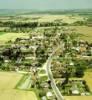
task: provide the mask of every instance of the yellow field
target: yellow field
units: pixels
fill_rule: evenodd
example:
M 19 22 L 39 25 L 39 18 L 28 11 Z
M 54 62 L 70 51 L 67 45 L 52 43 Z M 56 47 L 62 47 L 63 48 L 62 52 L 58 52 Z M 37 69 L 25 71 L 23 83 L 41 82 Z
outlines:
M 4 43 L 10 40 L 14 41 L 16 38 L 21 37 L 28 37 L 28 34 L 24 33 L 6 33 L 2 35 L 0 35 L 0 43 Z
M 72 22 L 83 20 L 83 17 L 77 16 L 63 15 L 43 15 L 43 17 L 42 15 L 40 19 L 37 20 L 40 22 L 49 22 L 50 21 L 51 22 L 55 20 L 59 19 L 66 23 L 74 23 Z
M 84 78 L 86 80 L 87 84 L 92 92 L 92 72 L 86 72 Z
M 65 96 L 65 100 L 92 100 L 92 96 Z
M 84 20 L 84 17 L 78 16 L 79 15 L 74 16 L 67 14 L 69 15 L 52 15 L 47 14 L 43 15 L 21 15 L 21 17 L 25 18 L 29 18 L 27 21 L 27 22 L 32 21 L 35 21 L 33 20 L 30 18 L 37 18 L 38 16 L 38 19 L 34 20 L 40 22 L 52 22 L 56 20 L 61 20 L 63 22 L 68 23 L 72 23 L 76 21 L 80 21 Z
M 20 79 L 21 79 L 22 75 L 17 73 L 11 72 L 0 72 L 0 100 L 37 100 L 35 93 L 31 91 L 27 91 L 14 89 L 14 88 Z
M 75 26 L 71 28 L 77 29 L 76 30 L 76 32 L 84 34 L 80 37 L 80 38 L 89 42 L 92 42 L 92 27 L 84 26 Z

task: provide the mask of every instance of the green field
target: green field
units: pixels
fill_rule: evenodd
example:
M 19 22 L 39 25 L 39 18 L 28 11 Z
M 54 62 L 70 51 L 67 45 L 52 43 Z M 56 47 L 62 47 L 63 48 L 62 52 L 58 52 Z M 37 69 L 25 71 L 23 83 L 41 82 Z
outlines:
M 92 27 L 84 26 L 76 26 L 73 28 L 77 30 L 75 31 L 82 34 L 80 37 L 80 39 L 82 39 L 89 42 L 92 42 Z
M 31 91 L 26 91 L 22 90 L 14 89 L 16 85 L 22 77 L 24 75 L 13 72 L 0 72 L 0 100 L 37 100 L 35 93 Z
M 0 36 L 6 33 L 4 33 L 4 32 L 0 32 Z
M 13 41 L 17 38 L 21 38 L 19 37 L 23 38 L 24 37 L 28 37 L 28 34 L 24 33 L 0 33 L 1 34 L 3 35 L 0 35 L 0 43 L 4 43 L 9 41 L 9 40 Z

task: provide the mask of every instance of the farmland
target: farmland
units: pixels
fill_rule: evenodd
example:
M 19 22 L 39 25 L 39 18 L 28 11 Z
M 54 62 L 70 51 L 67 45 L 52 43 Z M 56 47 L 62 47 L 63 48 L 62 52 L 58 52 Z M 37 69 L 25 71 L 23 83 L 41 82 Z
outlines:
M 74 28 L 76 31 L 77 32 L 81 34 L 80 39 L 82 39 L 91 43 L 92 41 L 92 27 L 84 26 L 75 26 L 71 28 Z
M 14 89 L 19 80 L 21 79 L 23 75 L 21 74 L 19 74 L 15 72 L 0 72 L 0 100 L 31 100 L 29 99 L 33 100 L 37 100 L 36 96 L 34 92 L 22 90 Z
M 66 96 L 66 98 L 65 96 L 66 100 L 90 100 L 92 99 L 92 96 Z M 67 99 L 67 98 L 68 98 L 69 99 Z
M 7 42 L 11 40 L 12 41 L 13 41 L 17 38 L 19 37 L 24 38 L 22 37 L 27 37 L 28 35 L 24 33 L 23 32 L 21 36 L 21 33 L 0 33 L 0 43 L 2 44 Z

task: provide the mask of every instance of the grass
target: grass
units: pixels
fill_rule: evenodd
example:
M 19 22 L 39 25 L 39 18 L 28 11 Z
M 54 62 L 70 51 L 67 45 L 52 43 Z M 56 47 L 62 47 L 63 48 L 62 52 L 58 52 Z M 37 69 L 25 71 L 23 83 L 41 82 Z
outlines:
M 92 72 L 87 71 L 86 73 L 85 71 L 85 75 L 84 78 L 87 83 L 87 84 L 89 87 L 92 93 Z
M 25 37 L 23 38 L 28 37 L 28 34 L 24 33 L 9 33 L 3 34 L 2 32 L 2 35 L 0 37 L 0 42 L 1 44 L 9 41 L 9 40 L 14 41 L 16 38 L 23 37 L 21 38 Z
M 2 36 L 2 35 L 7 33 L 1 32 L 0 32 L 0 36 Z
M 86 41 L 91 42 L 92 42 L 92 32 L 91 34 L 92 30 L 92 27 L 83 26 L 83 28 L 81 25 L 80 27 L 76 27 L 76 29 L 78 32 L 83 34 L 80 38 Z
M 47 76 L 41 76 L 40 79 L 41 82 L 43 82 L 49 79 L 48 78 Z
M 92 100 L 92 96 L 65 96 L 65 100 Z
M 31 88 L 30 91 L 34 91 L 37 97 L 37 100 L 40 100 L 39 93 L 39 89 L 35 88 Z
M 15 87 L 15 89 L 19 89 L 17 88 L 22 85 L 23 81 L 24 83 L 27 78 L 28 78 L 28 74 L 24 74 L 20 80 Z
M 45 74 L 47 72 L 43 69 L 41 69 L 40 71 L 39 69 L 39 74 Z
M 19 89 L 20 91 L 19 87 L 24 83 L 22 82 L 25 82 L 29 75 L 30 74 L 24 74 L 21 79 L 20 79 L 18 83 L 15 87 L 15 89 Z M 35 88 L 31 88 L 29 89 L 23 89 L 21 90 L 30 91 L 34 91 L 37 97 L 37 100 L 40 100 L 39 95 L 39 89 Z
M 72 26 L 72 28 L 74 28 L 76 32 L 83 34 L 80 36 L 80 39 L 82 39 L 91 43 L 92 41 L 92 27 L 84 26 Z
M 65 15 L 50 15 L 46 14 L 48 15 L 42 15 L 38 20 L 38 22 L 53 22 L 53 21 L 58 19 L 59 20 L 63 21 L 65 23 L 74 23 L 72 22 L 83 20 L 83 17 L 79 16 L 75 16 Z
M 23 76 L 24 75 L 12 72 L 0 72 L 0 100 L 37 100 L 37 98 L 34 92 L 32 91 L 27 91 L 15 89 L 14 88 L 18 82 Z

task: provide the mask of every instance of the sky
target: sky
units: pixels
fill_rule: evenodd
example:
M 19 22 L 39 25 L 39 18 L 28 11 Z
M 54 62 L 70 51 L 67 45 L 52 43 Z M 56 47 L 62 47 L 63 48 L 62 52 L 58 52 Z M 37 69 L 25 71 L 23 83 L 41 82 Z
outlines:
M 31 9 L 40 10 L 55 9 L 79 9 L 92 8 L 92 0 L 0 0 L 0 9 Z

